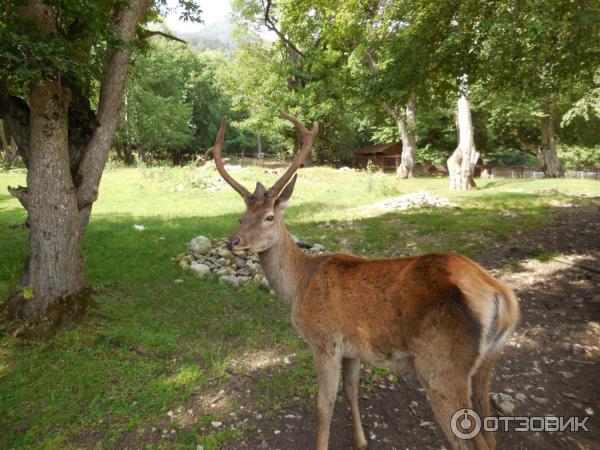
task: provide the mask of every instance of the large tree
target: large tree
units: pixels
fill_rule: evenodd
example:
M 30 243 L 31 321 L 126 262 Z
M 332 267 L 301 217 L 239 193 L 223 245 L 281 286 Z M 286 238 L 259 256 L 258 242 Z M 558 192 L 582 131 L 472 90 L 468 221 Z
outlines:
M 322 9 L 314 10 L 309 1 L 280 1 L 238 0 L 233 3 L 238 25 L 239 47 L 229 71 L 227 89 L 232 97 L 234 107 L 247 110 L 247 117 L 235 124 L 264 137 L 280 148 L 281 141 L 277 134 L 285 133 L 294 140 L 294 152 L 298 149 L 302 138 L 294 131 L 290 132 L 276 112 L 277 108 L 282 106 L 307 122 L 317 120 L 321 125 L 321 131 L 315 146 L 316 157 L 320 162 L 348 160 L 352 150 L 362 143 L 356 132 L 359 120 L 364 120 L 364 107 L 361 103 L 365 97 L 357 94 L 344 69 L 348 54 L 330 44 L 327 35 L 329 28 Z M 277 40 L 265 42 L 260 36 L 267 28 Z
M 585 97 L 592 90 L 594 73 L 600 65 L 600 47 L 597 42 L 600 31 L 600 16 L 596 2 L 591 1 L 547 0 L 519 1 L 514 0 L 495 1 L 494 14 L 485 22 L 486 35 L 481 47 L 482 64 L 489 69 L 485 73 L 484 79 L 487 89 L 506 93 L 510 96 L 522 99 L 531 106 L 531 117 L 537 121 L 539 130 L 535 141 L 529 142 L 522 136 L 517 136 L 524 150 L 535 149 L 546 176 L 551 177 L 559 176 L 561 169 L 556 147 L 556 137 L 560 123 L 558 111 L 566 103 L 571 103 L 573 97 Z
M 397 128 L 397 133 L 403 145 L 402 157 L 398 169 L 398 176 L 403 179 L 414 175 L 416 147 L 416 110 L 417 100 L 427 90 L 429 61 L 426 42 L 415 32 L 418 15 L 411 1 L 388 1 L 352 0 L 341 2 L 322 0 L 318 2 L 309 2 L 303 14 L 295 14 L 296 21 L 308 20 L 319 21 L 323 31 L 322 35 L 323 45 L 346 56 L 344 70 L 355 94 L 362 98 L 362 104 L 368 104 L 392 118 Z
M 140 25 L 155 17 L 154 0 L 96 0 L 84 2 L 51 0 L 6 1 L 0 21 L 0 117 L 8 123 L 27 169 L 27 187 L 8 188 L 28 212 L 27 225 L 29 229 L 29 258 L 22 276 L 22 287 L 5 303 L 4 316 L 15 316 L 32 319 L 42 316 L 60 299 L 75 300 L 85 289 L 84 265 L 81 248 L 82 237 L 88 224 L 93 203 L 97 200 L 101 177 L 119 117 L 122 96 L 132 52 L 135 45 L 152 34 L 141 29 Z M 187 8 L 185 16 L 197 19 L 198 9 L 186 1 Z

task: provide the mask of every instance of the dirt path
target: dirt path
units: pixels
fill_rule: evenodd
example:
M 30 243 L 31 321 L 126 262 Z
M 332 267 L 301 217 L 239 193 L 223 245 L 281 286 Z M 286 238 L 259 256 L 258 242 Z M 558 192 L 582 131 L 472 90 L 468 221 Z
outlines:
M 522 320 L 517 332 L 510 342 L 498 364 L 492 389 L 495 403 L 514 407 L 513 416 L 591 416 L 586 423 L 591 431 L 578 433 L 500 432 L 497 438 L 500 449 L 600 449 L 600 390 L 598 379 L 600 372 L 600 208 L 596 205 L 576 207 L 558 205 L 548 225 L 542 230 L 520 233 L 479 253 L 476 259 L 511 286 L 521 300 Z M 361 380 L 375 388 L 371 392 L 361 391 L 360 403 L 365 431 L 369 437 L 370 449 L 438 449 L 448 447 L 434 419 L 433 414 L 415 376 L 408 375 L 393 383 L 376 375 L 369 369 L 362 369 Z M 314 447 L 316 428 L 315 400 L 300 401 L 280 415 L 266 419 L 255 415 L 247 417 L 256 429 L 245 434 L 247 439 L 227 446 L 232 449 L 308 449 Z M 336 404 L 330 444 L 331 449 L 351 449 L 351 428 L 350 415 L 346 401 Z M 563 254 L 544 263 L 529 259 L 533 247 L 538 255 L 541 248 L 547 254 Z M 252 382 L 247 382 L 246 389 L 252 389 Z

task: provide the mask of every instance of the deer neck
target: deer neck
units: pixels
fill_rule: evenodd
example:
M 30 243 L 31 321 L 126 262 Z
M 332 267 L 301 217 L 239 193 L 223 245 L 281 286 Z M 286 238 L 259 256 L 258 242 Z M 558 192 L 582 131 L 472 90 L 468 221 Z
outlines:
M 298 297 L 305 284 L 306 263 L 310 257 L 303 252 L 298 247 L 291 239 L 287 231 L 284 226 L 281 241 L 265 251 L 259 253 L 260 262 L 266 277 L 270 285 L 282 300 L 289 304 L 293 303 L 294 299 Z

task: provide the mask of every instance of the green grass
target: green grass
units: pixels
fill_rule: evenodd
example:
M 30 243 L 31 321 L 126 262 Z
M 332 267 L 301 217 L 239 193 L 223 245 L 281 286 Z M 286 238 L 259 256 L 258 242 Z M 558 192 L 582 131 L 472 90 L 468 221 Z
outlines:
M 229 439 L 240 437 L 244 429 L 211 429 L 210 421 L 226 419 L 228 412 L 239 412 L 238 400 L 228 399 L 225 410 L 205 415 L 191 425 L 181 426 L 173 441 L 148 438 L 151 428 L 178 427 L 164 422 L 168 411 L 184 408 L 213 389 L 228 389 L 233 363 L 241 357 L 276 350 L 281 354 L 296 354 L 290 365 L 274 364 L 268 380 L 258 377 L 252 395 L 255 406 L 270 415 L 285 406 L 285 399 L 311 396 L 315 391 L 311 356 L 290 326 L 288 306 L 256 287 L 247 285 L 238 292 L 218 284 L 214 279 L 199 280 L 176 266 L 177 257 L 192 237 L 203 234 L 216 241 L 233 232 L 244 204 L 231 189 L 211 193 L 194 186 L 194 182 L 216 173 L 189 168 L 171 169 L 114 169 L 106 171 L 84 244 L 88 283 L 94 288 L 97 305 L 80 326 L 44 342 L 21 341 L 8 336 L 0 336 L 0 448 L 74 448 L 92 443 L 99 448 L 112 448 L 129 433 L 138 433 L 149 448 L 193 448 L 196 443 L 214 449 Z M 446 189 L 447 180 L 427 178 L 399 182 L 391 176 L 376 178 L 364 173 L 342 174 L 328 168 L 303 169 L 287 216 L 290 231 L 306 239 L 324 243 L 328 249 L 350 251 L 359 255 L 388 257 L 409 252 L 453 250 L 473 255 L 489 242 L 504 239 L 514 230 L 544 226 L 552 200 L 571 199 L 570 193 L 600 194 L 600 183 L 574 180 L 480 181 L 479 191 L 457 194 Z M 8 226 L 24 222 L 25 215 L 17 202 L 5 192 L 4 186 L 25 184 L 23 171 L 0 173 L 0 296 L 4 298 L 17 284 L 26 256 L 27 230 Z M 460 209 L 427 209 L 385 214 L 367 218 L 361 216 L 359 207 L 388 197 L 421 190 L 448 198 L 460 205 Z M 247 169 L 236 176 L 249 187 L 257 180 L 272 182 L 275 176 L 265 176 L 260 169 Z M 534 190 L 557 186 L 560 194 L 540 197 Z M 543 258 L 543 253 L 533 248 L 532 257 Z M 133 224 L 144 224 L 145 231 L 135 231 Z

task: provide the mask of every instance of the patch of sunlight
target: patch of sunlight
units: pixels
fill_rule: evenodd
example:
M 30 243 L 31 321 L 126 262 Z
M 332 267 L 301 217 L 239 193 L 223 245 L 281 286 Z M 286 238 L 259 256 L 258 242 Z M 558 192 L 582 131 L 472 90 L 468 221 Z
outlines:
M 198 382 L 201 375 L 200 369 L 196 365 L 185 364 L 178 369 L 176 373 L 167 378 L 168 382 L 178 387 L 182 387 Z
M 292 359 L 296 356 L 295 352 L 286 356 L 279 351 L 275 350 L 262 350 L 256 352 L 246 353 L 231 361 L 232 366 L 242 367 L 247 369 L 250 371 L 256 371 L 262 369 L 279 365 L 286 365 L 291 364 Z

